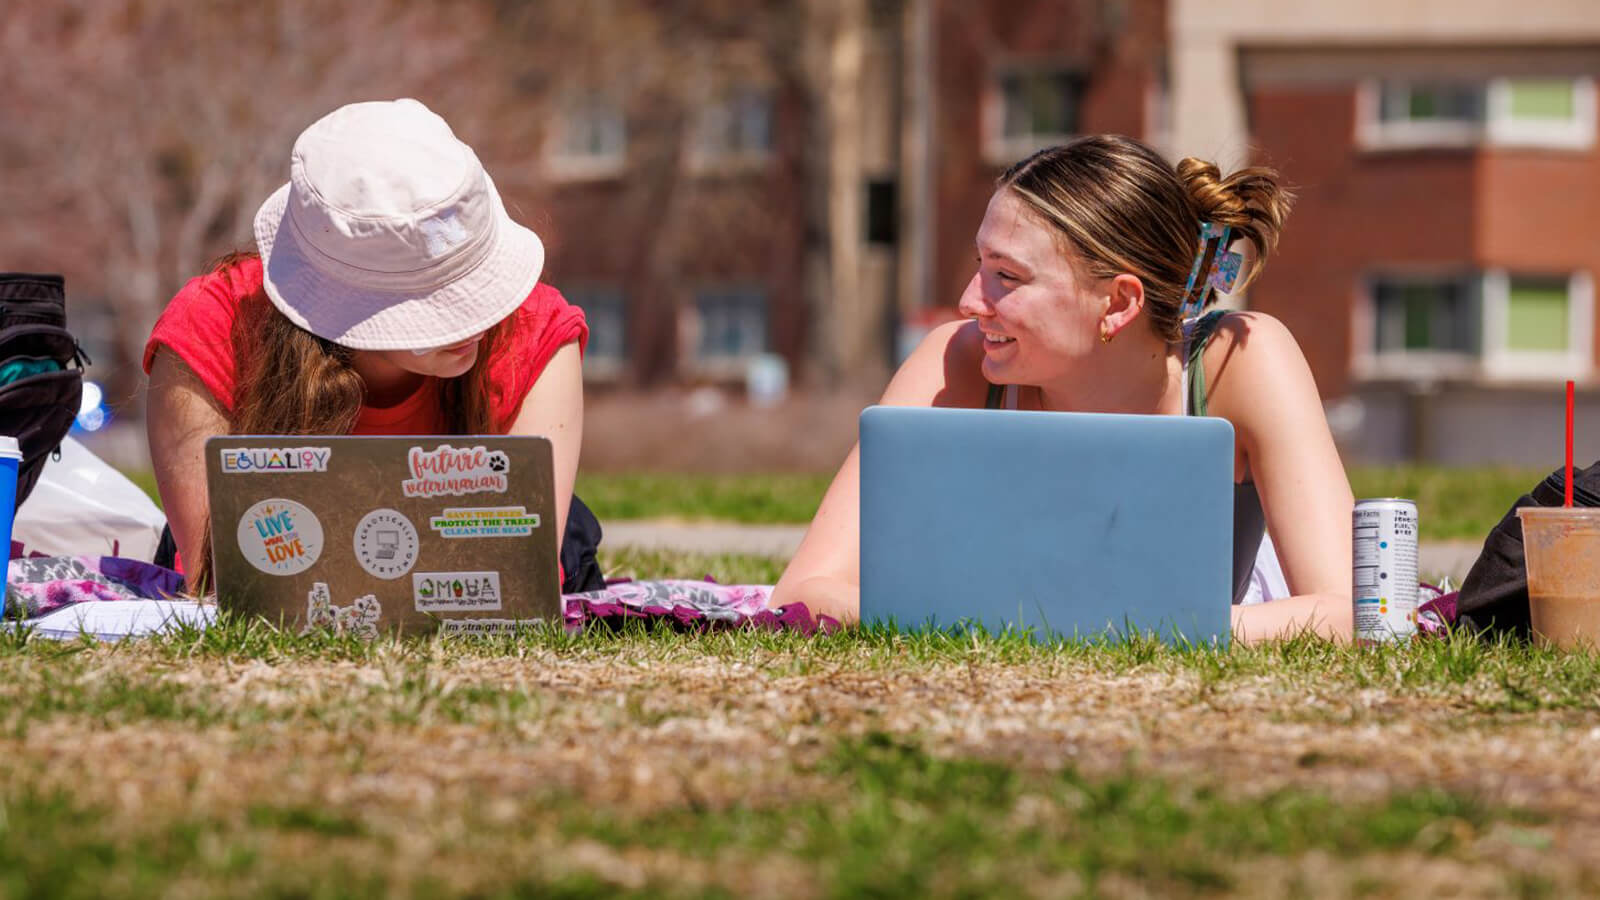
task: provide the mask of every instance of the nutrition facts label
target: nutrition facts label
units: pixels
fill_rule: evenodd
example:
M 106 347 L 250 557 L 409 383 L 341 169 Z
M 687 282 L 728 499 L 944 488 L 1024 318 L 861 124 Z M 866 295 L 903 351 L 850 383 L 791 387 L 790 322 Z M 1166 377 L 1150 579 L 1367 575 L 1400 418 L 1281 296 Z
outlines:
M 1353 577 L 1355 632 L 1357 639 L 1386 641 L 1406 638 L 1414 632 L 1417 601 L 1417 522 L 1413 506 L 1392 501 L 1380 501 L 1374 504 L 1360 503 L 1353 516 Z

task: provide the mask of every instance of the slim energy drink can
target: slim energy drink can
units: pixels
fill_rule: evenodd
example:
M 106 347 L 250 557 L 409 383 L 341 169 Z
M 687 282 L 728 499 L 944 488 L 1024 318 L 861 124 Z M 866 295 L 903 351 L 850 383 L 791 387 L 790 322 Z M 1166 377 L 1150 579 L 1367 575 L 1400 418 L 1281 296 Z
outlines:
M 1417 566 L 1418 544 L 1418 513 L 1414 501 L 1396 498 L 1360 500 L 1355 504 L 1353 518 L 1353 561 L 1354 638 L 1360 643 L 1407 641 L 1415 632 L 1419 590 Z

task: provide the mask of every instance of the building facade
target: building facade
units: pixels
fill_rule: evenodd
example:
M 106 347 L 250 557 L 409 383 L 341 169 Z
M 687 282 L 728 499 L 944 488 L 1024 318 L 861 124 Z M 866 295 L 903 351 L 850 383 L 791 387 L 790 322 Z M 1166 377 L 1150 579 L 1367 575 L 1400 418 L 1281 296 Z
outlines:
M 1592 392 L 1598 338 L 1593 291 L 1600 253 L 1586 210 L 1600 195 L 1595 74 L 1600 71 L 1600 23 L 1590 2 L 1558 0 L 1512 6 L 1492 2 L 1201 3 L 1176 0 L 1172 5 L 1174 148 L 1209 150 L 1236 164 L 1249 161 L 1273 164 L 1300 195 L 1278 254 L 1245 302 L 1287 322 L 1305 351 L 1347 457 L 1376 461 L 1511 462 L 1538 465 L 1560 461 L 1564 379 L 1582 384 L 1578 453 L 1600 454 L 1600 396 Z

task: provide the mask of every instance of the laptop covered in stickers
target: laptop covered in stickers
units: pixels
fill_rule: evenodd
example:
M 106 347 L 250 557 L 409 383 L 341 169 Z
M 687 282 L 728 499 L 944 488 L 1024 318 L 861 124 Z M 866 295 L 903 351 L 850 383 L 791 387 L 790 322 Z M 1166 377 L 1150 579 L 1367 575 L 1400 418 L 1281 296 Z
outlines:
M 526 436 L 299 436 L 214 436 L 205 446 L 215 584 L 219 607 L 303 630 L 319 628 L 370 637 L 389 630 L 492 633 L 537 620 L 562 620 L 552 447 L 547 438 Z

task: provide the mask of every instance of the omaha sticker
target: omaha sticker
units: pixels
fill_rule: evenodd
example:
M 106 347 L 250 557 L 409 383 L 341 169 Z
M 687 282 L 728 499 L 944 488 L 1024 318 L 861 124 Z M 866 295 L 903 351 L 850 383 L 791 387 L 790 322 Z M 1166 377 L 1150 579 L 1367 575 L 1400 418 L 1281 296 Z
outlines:
M 502 608 L 500 582 L 498 572 L 434 572 L 412 574 L 415 608 L 420 612 L 449 611 L 496 611 Z
M 402 482 L 402 493 L 407 497 L 459 496 L 474 493 L 489 492 L 504 493 L 508 486 L 509 458 L 502 451 L 489 451 L 486 447 L 457 448 L 447 444 L 428 450 L 418 447 L 411 447 L 408 454 L 410 477 Z
M 296 473 L 325 472 L 331 455 L 330 447 L 307 447 L 291 448 L 224 448 L 220 450 L 221 469 L 224 474 L 252 473 Z
M 419 546 L 418 534 L 409 519 L 396 510 L 384 508 L 368 512 L 356 526 L 353 539 L 354 550 L 358 561 L 364 570 L 373 576 L 384 579 L 398 578 L 408 572 L 416 562 Z
M 446 538 L 528 537 L 541 524 L 539 513 L 529 514 L 523 506 L 510 507 L 470 508 L 446 508 L 441 515 L 430 517 L 428 526 Z
M 256 568 L 271 575 L 288 576 L 304 572 L 316 562 L 323 550 L 324 536 L 320 522 L 308 508 L 292 500 L 276 498 L 262 501 L 249 508 L 240 520 L 237 531 L 238 545 L 245 559 Z

